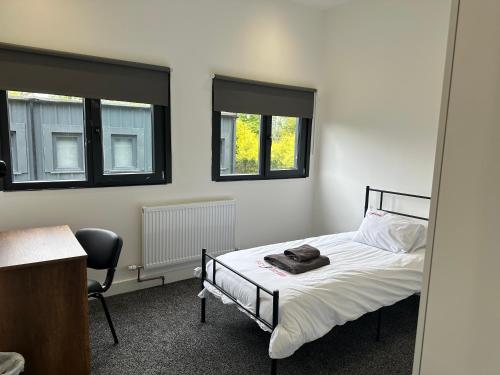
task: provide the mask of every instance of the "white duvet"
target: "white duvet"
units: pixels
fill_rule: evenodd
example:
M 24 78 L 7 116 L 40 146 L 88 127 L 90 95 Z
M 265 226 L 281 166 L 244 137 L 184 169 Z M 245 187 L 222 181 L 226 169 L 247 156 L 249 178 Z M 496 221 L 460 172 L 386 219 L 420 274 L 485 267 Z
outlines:
M 279 290 L 279 321 L 271 336 L 269 348 L 270 358 L 280 359 L 290 356 L 303 344 L 318 339 L 327 333 L 334 327 L 356 319 L 364 314 L 395 303 L 421 290 L 424 255 L 424 249 L 411 253 L 394 253 L 352 241 L 355 232 L 350 232 L 276 244 L 228 253 L 217 258 L 223 262 L 269 290 Z M 270 266 L 263 260 L 265 255 L 278 253 L 303 244 L 309 244 L 319 249 L 321 254 L 329 257 L 331 264 L 316 270 L 294 275 Z M 256 287 L 235 274 L 218 265 L 216 271 L 216 283 L 251 311 L 255 311 Z M 272 297 L 265 292 L 261 292 L 261 300 L 260 313 L 262 318 L 272 323 Z M 225 303 L 233 302 L 205 281 L 205 288 Z M 212 273 L 212 261 L 207 266 L 207 274 L 210 281 Z M 265 325 L 259 324 L 262 329 L 269 330 Z

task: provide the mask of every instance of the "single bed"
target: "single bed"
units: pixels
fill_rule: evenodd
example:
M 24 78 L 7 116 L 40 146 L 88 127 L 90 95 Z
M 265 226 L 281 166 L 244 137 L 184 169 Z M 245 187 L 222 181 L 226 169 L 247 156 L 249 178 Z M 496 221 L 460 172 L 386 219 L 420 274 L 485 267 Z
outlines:
M 264 330 L 271 332 L 269 355 L 272 360 L 271 374 L 277 374 L 277 360 L 291 356 L 300 346 L 323 336 L 334 327 L 356 319 L 365 314 L 393 304 L 421 291 L 425 249 L 421 249 L 410 253 L 394 253 L 353 241 L 354 232 L 350 232 L 310 238 L 231 252 L 214 259 L 203 250 L 201 274 L 202 284 L 202 311 L 201 322 L 205 321 L 206 294 L 211 293 L 225 303 L 235 304 Z M 303 244 L 309 244 L 320 250 L 321 254 L 330 257 L 331 264 L 312 271 L 294 275 L 271 266 L 263 260 L 264 256 L 283 251 Z M 366 187 L 365 212 L 368 208 L 370 192 L 379 192 L 379 209 L 383 210 L 383 196 L 389 194 L 426 199 L 431 198 L 376 189 Z M 424 220 L 428 218 L 385 210 L 391 213 Z

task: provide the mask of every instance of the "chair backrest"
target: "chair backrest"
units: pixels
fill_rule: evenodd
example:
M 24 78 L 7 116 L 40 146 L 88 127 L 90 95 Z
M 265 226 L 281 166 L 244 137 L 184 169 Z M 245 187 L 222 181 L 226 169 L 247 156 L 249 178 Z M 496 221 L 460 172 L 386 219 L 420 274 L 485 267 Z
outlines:
M 111 231 L 97 228 L 86 228 L 78 231 L 75 235 L 77 239 L 80 243 L 88 256 L 87 261 L 87 267 L 95 269 L 114 269 L 117 265 L 123 243 L 121 238 L 118 235 Z
M 103 285 L 104 290 L 108 290 L 111 285 L 123 244 L 122 238 L 112 231 L 95 228 L 85 228 L 76 232 L 75 236 L 87 254 L 87 267 L 100 270 L 104 269 L 108 270 L 105 281 Z

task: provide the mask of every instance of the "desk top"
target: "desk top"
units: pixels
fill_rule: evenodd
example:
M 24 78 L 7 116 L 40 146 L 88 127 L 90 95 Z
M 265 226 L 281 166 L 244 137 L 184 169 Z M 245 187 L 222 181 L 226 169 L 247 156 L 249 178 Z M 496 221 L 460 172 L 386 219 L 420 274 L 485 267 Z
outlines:
M 0 271 L 7 269 L 32 266 L 40 263 L 64 261 L 87 256 L 85 252 L 67 225 L 62 226 L 35 228 L 0 232 Z

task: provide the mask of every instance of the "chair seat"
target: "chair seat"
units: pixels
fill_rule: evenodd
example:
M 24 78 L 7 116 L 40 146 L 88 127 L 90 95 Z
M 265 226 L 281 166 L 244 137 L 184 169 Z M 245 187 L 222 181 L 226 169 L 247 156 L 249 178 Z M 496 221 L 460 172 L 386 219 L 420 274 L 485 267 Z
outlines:
M 97 293 L 99 293 L 103 292 L 103 288 L 101 284 L 97 281 L 95 280 L 89 279 L 88 278 L 87 283 L 88 294 Z

